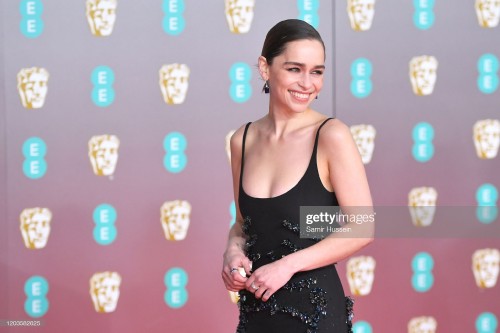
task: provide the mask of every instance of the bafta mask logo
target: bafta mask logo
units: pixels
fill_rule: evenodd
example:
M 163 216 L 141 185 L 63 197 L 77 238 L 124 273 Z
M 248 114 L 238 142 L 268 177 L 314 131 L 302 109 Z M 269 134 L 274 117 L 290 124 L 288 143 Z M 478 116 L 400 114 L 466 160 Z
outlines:
M 368 31 L 371 27 L 375 12 L 375 0 L 348 0 L 347 10 L 350 21 L 351 27 L 354 31 Z
M 114 173 L 118 159 L 118 151 L 120 143 L 118 138 L 113 135 L 100 135 L 98 136 L 93 136 L 88 143 L 90 161 L 95 175 L 102 176 L 112 176 Z
M 107 36 L 111 35 L 113 30 L 116 19 L 117 0 L 86 0 L 86 12 L 87 20 L 89 24 L 92 34 L 99 37 L 103 36 Z
M 231 138 L 235 132 L 235 130 L 231 130 L 226 136 L 225 139 L 225 148 L 226 152 L 229 162 L 230 165 L 231 163 L 231 157 L 230 142 Z
M 492 288 L 496 285 L 499 273 L 500 267 L 500 251 L 497 249 L 487 248 L 485 249 L 480 249 L 475 251 L 472 257 L 472 268 L 477 286 L 482 289 Z
M 414 225 L 418 227 L 423 227 L 428 226 L 432 224 L 436 208 L 437 196 L 437 192 L 434 188 L 430 187 L 418 187 L 411 190 L 408 195 L 408 204 L 410 212 L 411 217 Z
M 497 26 L 499 22 L 500 18 L 500 2 L 497 0 L 476 0 L 475 5 L 476 12 L 479 23 L 480 26 L 484 28 L 493 28 Z
M 420 317 L 413 318 L 409 321 L 408 326 L 408 333 L 436 333 L 437 327 L 437 322 L 433 317 L 429 317 L 424 316 Z
M 225 13 L 229 28 L 232 33 L 241 34 L 249 32 L 252 22 L 254 16 L 254 12 L 255 0 L 225 0 Z
M 90 293 L 92 301 L 93 302 L 95 311 L 99 313 L 111 313 L 116 309 L 120 293 L 121 276 L 116 272 L 105 271 L 96 273 L 90 278 Z
M 23 106 L 28 109 L 35 109 L 42 108 L 44 104 L 48 89 L 48 84 L 49 74 L 47 70 L 43 68 L 34 67 L 21 69 L 17 75 L 17 86 L 21 101 Z
M 376 136 L 376 129 L 371 125 L 360 124 L 362 125 L 354 125 L 350 127 L 351 133 L 356 143 L 361 156 L 363 164 L 367 164 L 371 161 L 375 145 L 374 141 Z
M 159 83 L 162 94 L 164 101 L 168 104 L 182 104 L 186 98 L 188 87 L 190 71 L 187 65 L 183 64 L 174 63 L 174 64 L 163 65 L 159 71 Z
M 348 281 L 350 288 L 352 294 L 359 296 L 368 295 L 371 291 L 374 280 L 374 275 L 376 263 L 374 258 L 369 256 L 358 256 L 352 258 L 348 260 L 347 265 L 347 275 Z
M 181 200 L 177 200 L 164 203 L 161 208 L 161 221 L 165 237 L 167 240 L 178 241 L 185 239 L 187 234 L 190 222 L 191 205 L 187 201 Z
M 496 157 L 499 149 L 500 143 L 500 121 L 495 119 L 484 119 L 476 122 L 473 128 L 473 137 L 476 151 L 477 155 L 480 159 L 492 159 Z
M 423 55 L 424 56 L 420 56 L 412 58 L 409 65 L 410 69 L 410 79 L 413 91 L 416 95 L 420 96 L 424 96 L 432 94 L 437 78 L 438 61 L 435 57 Z
M 41 249 L 45 247 L 48 241 L 51 229 L 52 212 L 49 209 L 36 207 L 37 208 L 28 208 L 23 210 L 20 215 L 20 229 L 25 246 L 29 249 Z

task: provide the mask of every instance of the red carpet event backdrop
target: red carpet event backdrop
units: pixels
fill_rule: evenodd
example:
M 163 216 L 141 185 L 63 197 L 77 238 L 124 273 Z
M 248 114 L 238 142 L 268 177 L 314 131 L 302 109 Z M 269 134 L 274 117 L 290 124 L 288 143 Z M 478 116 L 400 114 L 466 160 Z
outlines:
M 2 31 L 1 140 L 1 277 L 0 332 L 235 332 L 238 315 L 236 294 L 225 291 L 220 274 L 227 233 L 235 218 L 227 140 L 236 128 L 267 113 L 267 96 L 261 93 L 262 82 L 255 67 L 266 32 L 278 21 L 288 18 L 301 18 L 320 30 L 326 45 L 325 87 L 312 107 L 326 115 L 337 116 L 349 125 L 366 168 L 375 205 L 388 210 L 405 207 L 398 219 L 385 219 L 379 213 L 376 242 L 338 266 L 346 294 L 355 296 L 354 333 L 500 332 L 500 290 L 498 284 L 500 245 L 498 207 L 500 180 L 500 86 L 500 3 L 492 0 L 306 0 L 167 0 L 145 1 L 107 0 L 6 0 L 1 2 Z

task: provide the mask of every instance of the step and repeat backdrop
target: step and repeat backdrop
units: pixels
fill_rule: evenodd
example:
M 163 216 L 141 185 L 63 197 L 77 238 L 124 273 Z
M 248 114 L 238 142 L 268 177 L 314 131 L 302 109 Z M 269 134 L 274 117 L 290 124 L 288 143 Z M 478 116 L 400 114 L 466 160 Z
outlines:
M 396 218 L 376 220 L 382 227 L 373 244 L 337 266 L 347 294 L 355 296 L 354 333 L 500 332 L 500 288 L 497 283 L 500 264 L 500 240 L 498 211 L 500 123 L 499 59 L 500 55 L 500 2 L 489 0 L 344 0 L 335 2 L 315 0 L 217 0 L 201 1 L 179 0 L 146 1 L 100 0 L 61 1 L 49 0 L 2 1 L 1 151 L 1 280 L 0 331 L 13 332 L 234 332 L 238 321 L 237 295 L 226 291 L 219 275 L 227 236 L 235 216 L 229 160 L 228 141 L 234 129 L 267 113 L 267 99 L 255 66 L 267 31 L 280 20 L 299 17 L 315 26 L 324 37 L 327 55 L 324 91 L 312 107 L 326 115 L 338 117 L 350 126 L 368 174 L 376 211 L 405 210 Z

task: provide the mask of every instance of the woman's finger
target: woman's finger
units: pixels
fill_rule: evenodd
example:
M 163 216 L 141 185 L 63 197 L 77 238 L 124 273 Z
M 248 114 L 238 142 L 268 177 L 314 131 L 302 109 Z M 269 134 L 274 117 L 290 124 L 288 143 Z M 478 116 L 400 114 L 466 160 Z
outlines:
M 247 281 L 245 285 L 246 285 L 246 289 L 252 293 L 256 293 L 259 290 L 260 286 L 259 282 L 251 276 Z
M 267 289 L 261 296 L 262 301 L 266 302 L 274 293 L 274 292 L 270 290 L 272 289 Z
M 250 276 L 252 273 L 252 263 L 246 256 L 245 258 L 241 264 L 245 271 L 247 276 Z
M 247 281 L 247 278 L 245 273 L 241 267 L 233 267 L 228 269 L 228 275 L 231 280 L 243 284 Z

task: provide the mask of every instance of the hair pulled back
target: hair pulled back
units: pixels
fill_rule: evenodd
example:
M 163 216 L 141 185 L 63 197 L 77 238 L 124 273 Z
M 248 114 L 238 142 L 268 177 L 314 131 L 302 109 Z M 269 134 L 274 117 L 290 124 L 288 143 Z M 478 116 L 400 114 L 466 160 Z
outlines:
M 266 36 L 261 54 L 262 56 L 266 58 L 268 64 L 271 65 L 274 58 L 282 54 L 285 50 L 287 43 L 299 40 L 309 39 L 310 40 L 316 40 L 320 42 L 325 50 L 324 42 L 316 29 L 308 23 L 302 20 L 296 19 L 288 19 L 278 23 L 270 29 Z

